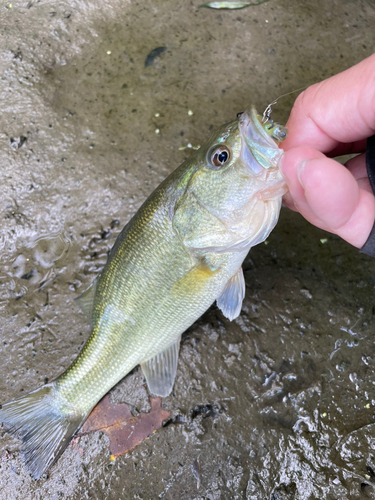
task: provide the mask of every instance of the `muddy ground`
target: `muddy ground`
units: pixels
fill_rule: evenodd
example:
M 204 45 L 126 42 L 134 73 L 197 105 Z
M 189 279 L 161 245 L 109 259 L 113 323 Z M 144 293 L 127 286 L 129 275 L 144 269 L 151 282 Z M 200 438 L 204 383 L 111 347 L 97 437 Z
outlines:
M 0 156 L 1 256 L 0 285 L 0 402 L 8 401 L 55 378 L 72 363 L 90 332 L 84 317 L 73 301 L 100 271 L 116 235 L 158 183 L 190 154 L 183 146 L 201 144 L 215 127 L 231 119 L 251 101 L 261 110 L 276 97 L 334 74 L 370 55 L 375 49 L 375 4 L 370 1 L 324 1 L 275 0 L 239 11 L 216 11 L 197 8 L 200 1 L 58 1 L 35 0 L 1 4 Z M 166 425 L 129 453 L 111 462 L 107 438 L 102 433 L 89 434 L 68 449 L 44 478 L 34 482 L 20 465 L 19 442 L 3 433 L 0 440 L 0 498 L 13 500 L 144 499 L 351 500 L 375 497 L 375 384 L 374 307 L 375 261 L 333 236 L 312 227 L 299 216 L 283 208 L 280 222 L 268 241 L 252 250 L 244 265 L 247 291 L 241 316 L 230 324 L 214 306 L 184 334 L 174 394 L 163 400 L 163 407 L 172 413 Z M 127 402 L 135 412 L 149 411 L 148 395 L 138 367 L 110 392 L 112 402 Z M 296 94 L 283 98 L 276 109 L 278 119 L 285 122 Z M 200 485 L 190 468 L 197 459 L 200 465 Z

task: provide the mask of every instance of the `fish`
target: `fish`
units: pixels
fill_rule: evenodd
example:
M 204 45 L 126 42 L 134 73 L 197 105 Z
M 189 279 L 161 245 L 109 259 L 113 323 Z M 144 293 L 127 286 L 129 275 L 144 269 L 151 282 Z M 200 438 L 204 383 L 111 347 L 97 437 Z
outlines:
M 164 398 L 171 393 L 176 375 L 181 335 L 191 325 L 215 302 L 229 320 L 235 319 L 240 313 L 245 293 L 245 282 L 241 265 L 251 247 L 264 241 L 277 223 L 283 196 L 288 189 L 279 169 L 279 163 L 283 153 L 278 144 L 286 135 L 285 127 L 264 122 L 253 106 L 249 107 L 234 120 L 221 126 L 202 147 L 191 155 L 157 187 L 119 234 L 101 273 L 77 301 L 91 322 L 91 333 L 81 352 L 70 367 L 55 380 L 23 396 L 0 406 L 0 420 L 4 429 L 21 440 L 20 452 L 24 466 L 35 479 L 40 478 L 60 456 L 99 400 L 136 366 L 140 365 L 150 393 Z

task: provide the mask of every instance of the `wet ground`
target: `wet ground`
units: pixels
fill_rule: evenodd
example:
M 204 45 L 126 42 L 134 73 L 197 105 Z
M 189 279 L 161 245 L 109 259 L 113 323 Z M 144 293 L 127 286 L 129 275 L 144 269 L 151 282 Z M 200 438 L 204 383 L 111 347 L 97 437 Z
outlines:
M 88 335 L 89 327 L 73 301 L 100 271 L 118 232 L 157 184 L 190 154 L 183 146 L 201 144 L 215 127 L 231 119 L 251 101 L 261 110 L 278 96 L 327 77 L 369 56 L 375 49 L 375 5 L 368 0 L 320 2 L 275 0 L 239 11 L 197 10 L 199 2 L 148 1 L 37 1 L 2 3 L 0 12 L 1 52 L 1 114 L 0 141 L 1 155 L 0 386 L 1 402 L 8 401 L 55 378 L 72 363 Z M 19 442 L 3 433 L 0 440 L 0 499 L 144 499 L 351 500 L 375 497 L 375 378 L 374 311 L 375 262 L 336 238 L 312 227 L 298 215 L 283 209 L 280 222 L 266 244 L 254 248 L 244 264 L 247 291 L 241 316 L 230 324 L 214 306 L 184 334 L 174 394 L 163 400 L 163 408 L 172 412 L 168 423 L 128 454 L 111 462 L 107 438 L 99 432 L 84 436 L 76 446 L 70 446 L 50 472 L 38 481 L 32 481 L 22 467 L 18 453 Z M 150 408 L 143 378 L 138 367 L 110 393 L 112 403 L 127 402 L 136 413 Z M 280 100 L 277 119 L 285 121 L 296 94 Z

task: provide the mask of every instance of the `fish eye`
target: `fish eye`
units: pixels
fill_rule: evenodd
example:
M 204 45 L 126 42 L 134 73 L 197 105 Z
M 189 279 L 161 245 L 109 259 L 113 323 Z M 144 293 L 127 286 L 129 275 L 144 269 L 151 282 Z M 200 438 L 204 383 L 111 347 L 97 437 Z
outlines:
M 231 153 L 228 147 L 227 147 L 223 145 L 219 145 L 214 147 L 211 151 L 210 156 L 210 163 L 215 167 L 220 167 L 224 165 L 229 161 L 231 157 Z

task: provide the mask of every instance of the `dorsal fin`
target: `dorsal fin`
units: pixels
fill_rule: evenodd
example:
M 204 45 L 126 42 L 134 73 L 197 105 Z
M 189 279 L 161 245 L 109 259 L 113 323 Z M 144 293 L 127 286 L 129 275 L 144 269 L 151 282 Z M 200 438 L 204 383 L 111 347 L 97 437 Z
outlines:
M 245 283 L 243 274 L 242 267 L 240 267 L 236 274 L 228 281 L 221 295 L 217 300 L 217 305 L 221 310 L 226 317 L 231 321 L 240 315 L 243 300 L 245 295 Z
M 176 375 L 181 335 L 177 340 L 161 353 L 147 361 L 142 362 L 140 366 L 145 377 L 150 392 L 155 395 L 162 397 L 166 397 L 171 393 L 174 383 Z

